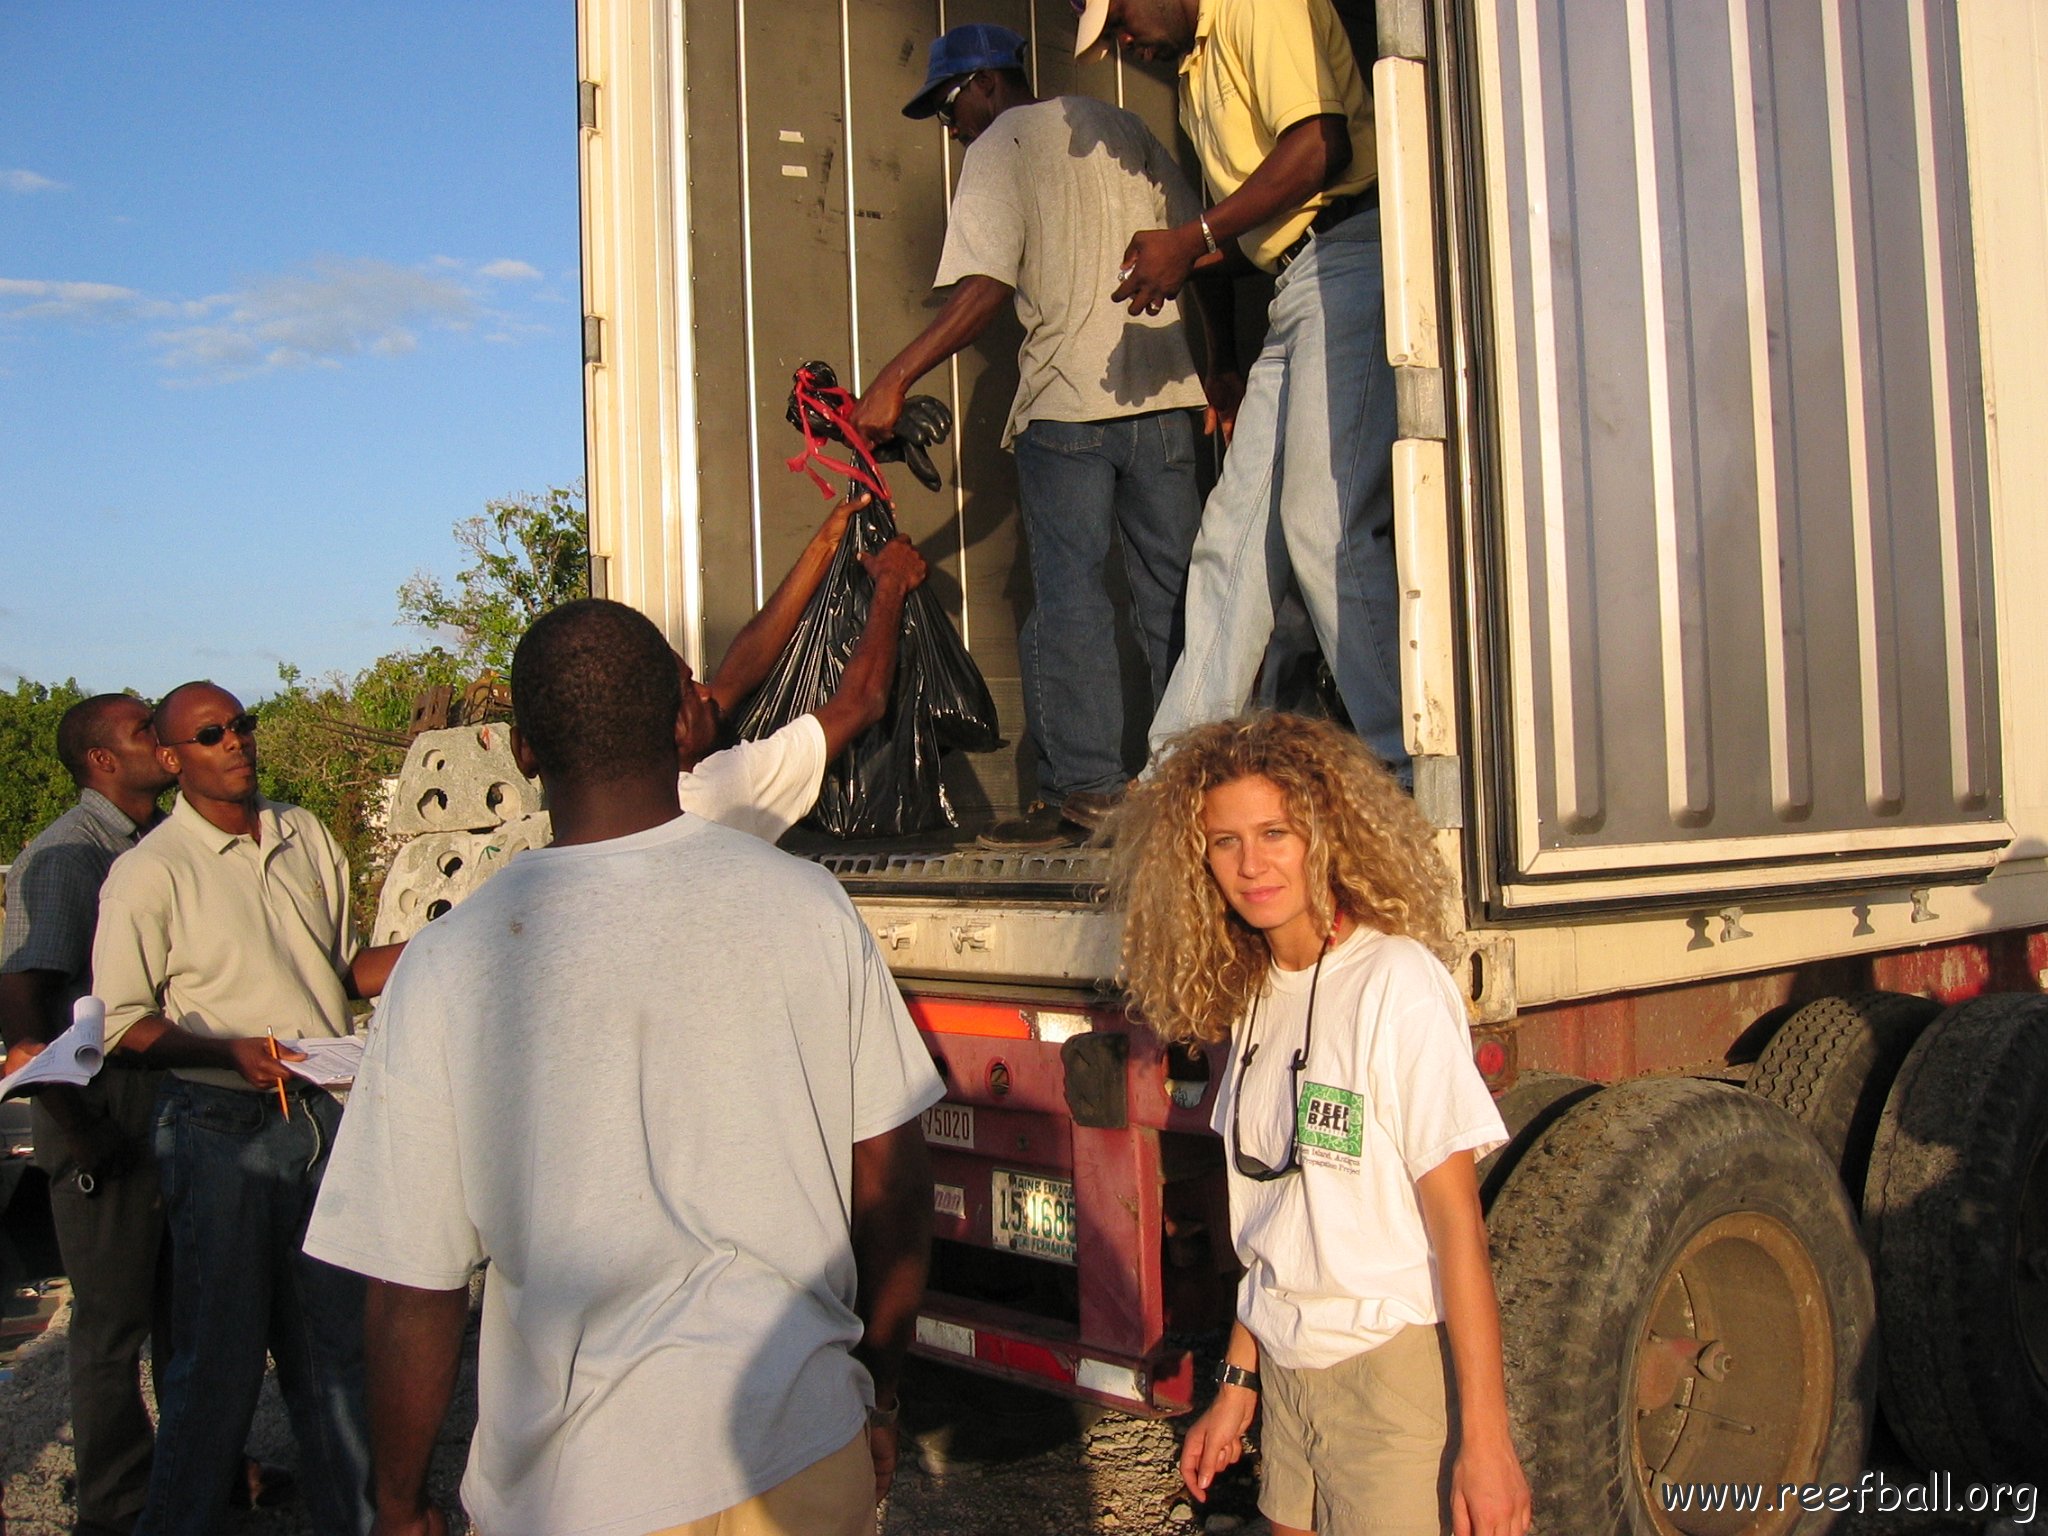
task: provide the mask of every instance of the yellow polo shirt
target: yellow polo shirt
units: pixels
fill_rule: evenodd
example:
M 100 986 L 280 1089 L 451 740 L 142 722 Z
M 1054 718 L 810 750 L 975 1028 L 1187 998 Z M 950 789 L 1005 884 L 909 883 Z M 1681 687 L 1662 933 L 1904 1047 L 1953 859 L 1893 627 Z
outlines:
M 1294 211 L 1240 235 L 1239 244 L 1252 262 L 1269 271 L 1277 270 L 1279 255 L 1306 229 L 1318 210 L 1332 199 L 1360 192 L 1377 179 L 1373 107 L 1347 36 L 1329 0 L 1201 0 L 1194 43 L 1180 63 L 1180 120 L 1199 156 L 1216 201 L 1233 194 L 1263 162 L 1284 130 L 1309 117 L 1342 114 L 1348 123 L 1352 160 L 1337 182 Z
M 302 807 L 265 800 L 259 805 L 260 842 L 220 830 L 180 798 L 168 818 L 113 864 L 101 892 L 92 970 L 95 992 L 107 1003 L 106 1040 L 111 1050 L 139 1019 L 155 1012 L 191 1034 L 209 1038 L 261 1038 L 269 1028 L 280 1039 L 339 1037 L 350 1033 L 351 1015 L 343 977 L 358 948 L 349 919 L 348 861 L 320 820 Z M 179 1068 L 177 1076 L 218 1086 L 249 1088 L 240 1075 L 227 1070 Z

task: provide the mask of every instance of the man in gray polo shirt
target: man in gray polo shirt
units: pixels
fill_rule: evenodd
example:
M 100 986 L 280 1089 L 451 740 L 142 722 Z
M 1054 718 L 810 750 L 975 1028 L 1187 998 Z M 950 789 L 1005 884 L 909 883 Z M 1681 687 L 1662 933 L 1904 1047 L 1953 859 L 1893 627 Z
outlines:
M 1093 827 L 1119 795 L 1133 765 L 1125 762 L 1123 694 L 1105 569 L 1113 544 L 1120 546 L 1155 706 L 1180 650 L 1183 595 L 1200 505 L 1191 409 L 1206 403 L 1177 313 L 1130 316 L 1108 298 L 1117 281 L 1129 220 L 1175 222 L 1198 211 L 1194 195 L 1164 147 L 1136 116 L 1087 96 L 1036 99 L 1023 68 L 1026 39 L 1005 27 L 976 23 L 952 28 L 932 45 L 925 85 L 903 110 L 912 119 L 936 117 L 966 146 L 935 285 L 953 290 L 929 326 L 876 374 L 858 403 L 853 420 L 872 439 L 892 432 L 911 384 L 978 337 L 1006 304 L 1013 302 L 1024 329 L 1019 384 L 1002 440 L 1014 453 L 1035 604 L 1019 635 L 1026 723 L 1037 748 L 1040 802 L 982 839 L 1000 847 L 1046 846 L 1066 839 L 1061 826 Z
M 38 1094 L 33 1113 L 37 1165 L 49 1175 L 52 1217 L 73 1297 L 67 1349 L 76 1466 L 77 1532 L 84 1536 L 126 1535 L 142 1507 L 154 1438 L 140 1389 L 139 1361 L 146 1338 L 162 1349 L 163 1220 L 157 1173 L 148 1145 L 159 1074 L 116 1062 L 83 1088 L 50 1087 Z M 79 790 L 78 802 L 29 842 L 11 869 L 4 930 L 0 930 L 0 1034 L 7 1048 L 6 1071 L 16 1070 L 69 1023 L 71 1003 L 91 989 L 91 950 L 101 886 L 113 861 L 162 818 L 156 801 L 173 780 L 157 760 L 149 707 L 130 695 L 87 698 L 64 713 L 56 737 L 57 754 Z

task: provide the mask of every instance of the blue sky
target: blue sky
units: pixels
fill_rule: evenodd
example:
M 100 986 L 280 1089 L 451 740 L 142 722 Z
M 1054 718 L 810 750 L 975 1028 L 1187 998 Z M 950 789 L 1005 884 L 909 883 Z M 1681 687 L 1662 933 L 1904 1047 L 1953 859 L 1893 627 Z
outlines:
M 582 474 L 573 0 L 143 4 L 7 0 L 0 8 L 0 688 L 20 677 L 157 693 L 188 676 L 209 675 L 252 699 L 273 688 L 280 659 L 314 673 L 355 666 L 424 637 L 396 626 L 395 588 L 417 568 L 450 574 L 460 562 L 449 528 L 490 499 L 566 482 Z

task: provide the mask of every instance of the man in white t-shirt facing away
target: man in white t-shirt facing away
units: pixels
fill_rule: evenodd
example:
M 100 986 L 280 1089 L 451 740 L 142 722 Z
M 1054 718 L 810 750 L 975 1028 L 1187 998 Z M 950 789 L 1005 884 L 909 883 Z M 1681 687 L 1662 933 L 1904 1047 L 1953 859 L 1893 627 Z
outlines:
M 902 535 L 860 560 L 875 584 L 868 622 L 827 704 L 762 738 L 718 746 L 724 723 L 764 681 L 788 644 L 807 605 L 827 571 L 854 512 L 868 503 L 864 494 L 836 504 L 761 610 L 737 633 L 708 686 L 698 683 L 679 657 L 687 732 L 678 742 L 682 770 L 678 790 L 683 809 L 774 842 L 815 805 L 827 765 L 885 713 L 894 680 L 905 598 L 926 577 L 926 562 Z
M 914 381 L 974 341 L 1012 302 L 1024 330 L 1016 392 L 1001 442 L 1016 455 L 1020 509 L 1033 586 L 1033 606 L 1019 633 L 1026 724 L 1036 746 L 1039 798 L 1018 821 L 997 824 L 981 840 L 999 847 L 1050 846 L 1100 822 L 1129 778 L 1114 603 L 1105 576 L 1112 549 L 1119 547 L 1130 594 L 1130 619 L 1146 659 L 1148 698 L 1156 706 L 1181 647 L 1183 594 L 1200 508 L 1192 410 L 1206 403 L 1178 312 L 1131 317 L 1110 300 L 1124 249 L 1123 221 L 1191 218 L 1200 205 L 1168 152 L 1137 116 L 1089 96 L 1035 97 L 1025 69 L 1026 39 L 1007 27 L 978 23 L 953 27 L 931 45 L 926 83 L 903 110 L 912 119 L 937 118 L 966 146 L 934 286 L 953 289 L 929 326 L 877 372 L 855 407 L 853 422 L 873 440 L 892 431 Z
M 374 1497 L 381 1536 L 445 1532 L 445 1518 L 426 1503 L 425 1474 L 457 1373 L 471 1274 L 486 1261 L 477 1417 L 462 1497 L 476 1528 L 493 1536 L 774 1531 L 866 1536 L 896 1463 L 895 1388 L 926 1278 L 933 1189 L 919 1119 L 943 1086 L 866 929 L 831 877 L 748 836 L 681 811 L 675 789 L 686 699 L 666 641 L 642 614 L 588 598 L 549 612 L 521 640 L 512 665 L 514 755 L 546 785 L 556 833 L 414 939 L 386 990 L 306 1241 L 307 1252 L 370 1277 L 366 1330 Z

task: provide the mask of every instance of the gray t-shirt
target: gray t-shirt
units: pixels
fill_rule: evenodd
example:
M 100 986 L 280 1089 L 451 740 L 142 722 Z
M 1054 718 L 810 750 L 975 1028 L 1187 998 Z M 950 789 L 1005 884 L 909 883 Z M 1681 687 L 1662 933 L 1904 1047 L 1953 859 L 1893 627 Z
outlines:
M 946 287 L 974 274 L 1010 284 L 1025 336 L 1019 355 L 1019 385 L 1002 441 L 1005 447 L 1032 420 L 1095 421 L 1205 403 L 1178 312 L 1170 308 L 1157 316 L 1133 316 L 1110 298 L 1129 238 L 1140 229 L 1170 227 L 1196 217 L 1200 203 L 1166 150 L 1137 116 L 1087 96 L 1066 96 L 1007 110 L 968 148 L 963 161 L 935 286 Z
M 381 1005 L 304 1245 L 313 1257 L 405 1286 L 453 1290 L 488 1256 L 480 1352 L 479 1413 L 462 1498 L 482 1531 L 632 1536 L 700 1519 L 762 1492 L 842 1447 L 862 1428 L 870 1380 L 848 1351 L 860 1336 L 850 1229 L 853 1144 L 893 1130 L 940 1097 L 943 1086 L 865 927 L 832 877 L 745 834 L 686 815 L 630 837 L 523 852 L 468 900 L 410 942 Z

